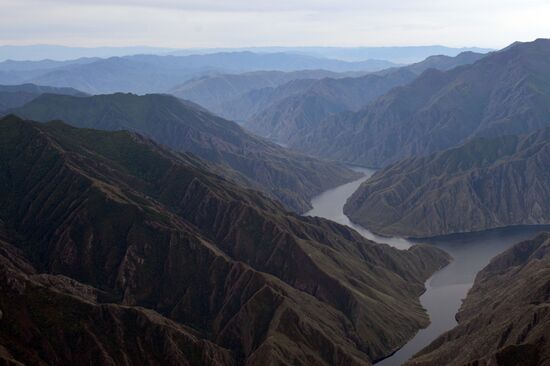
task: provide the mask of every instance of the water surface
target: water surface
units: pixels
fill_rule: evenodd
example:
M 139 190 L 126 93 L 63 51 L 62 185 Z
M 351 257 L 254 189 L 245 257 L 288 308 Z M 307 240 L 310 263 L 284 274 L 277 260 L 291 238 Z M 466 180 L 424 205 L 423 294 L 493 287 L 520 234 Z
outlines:
M 462 302 L 472 285 L 476 275 L 493 257 L 519 241 L 531 238 L 543 228 L 531 227 L 527 228 L 515 228 L 460 235 L 428 240 L 423 242 L 439 247 L 453 256 L 453 261 L 446 267 L 433 275 L 425 284 L 427 290 L 420 298 L 421 303 L 429 314 L 431 323 L 428 327 L 419 331 L 412 339 L 393 355 L 375 364 L 379 366 L 399 366 L 444 332 L 453 328 L 456 324 L 455 316 Z M 343 212 L 343 207 L 347 199 L 359 186 L 363 182 L 373 174 L 374 170 L 359 168 L 353 169 L 362 172 L 366 175 L 357 180 L 327 191 L 316 197 L 312 201 L 313 208 L 305 215 L 323 217 L 351 227 L 368 239 L 382 243 L 386 243 L 400 249 L 406 249 L 415 243 L 403 238 L 389 238 L 377 236 L 364 228 L 351 222 Z
M 351 222 L 347 216 L 343 212 L 344 205 L 347 199 L 361 184 L 375 173 L 375 170 L 363 168 L 354 167 L 353 170 L 363 173 L 364 176 L 354 181 L 326 191 L 317 196 L 312 199 L 312 204 L 313 208 L 304 215 L 310 216 L 317 216 L 329 219 L 338 223 L 351 227 L 368 239 L 381 243 L 385 243 L 400 249 L 406 249 L 413 245 L 410 241 L 400 238 L 390 238 L 378 236 L 358 225 Z

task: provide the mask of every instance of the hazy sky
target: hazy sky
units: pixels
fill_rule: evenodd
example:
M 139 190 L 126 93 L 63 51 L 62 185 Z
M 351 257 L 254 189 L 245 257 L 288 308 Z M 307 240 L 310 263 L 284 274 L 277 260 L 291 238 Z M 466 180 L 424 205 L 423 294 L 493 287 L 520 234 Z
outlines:
M 292 46 L 315 45 L 339 46 L 416 45 L 441 44 L 451 46 L 477 46 L 498 48 L 517 40 L 526 41 L 541 37 L 550 37 L 550 0 L 544 0 L 376 0 L 275 0 L 269 1 L 251 0 L 44 0 L 0 0 L 0 44 L 59 44 L 77 46 L 118 46 L 143 45 L 184 48 L 189 47 L 226 47 L 283 45 Z

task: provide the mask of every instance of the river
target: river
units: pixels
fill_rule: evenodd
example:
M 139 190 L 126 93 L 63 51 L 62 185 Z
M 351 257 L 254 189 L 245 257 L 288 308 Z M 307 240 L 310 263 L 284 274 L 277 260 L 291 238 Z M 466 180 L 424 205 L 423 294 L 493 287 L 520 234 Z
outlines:
M 407 343 L 399 350 L 391 356 L 375 364 L 379 366 L 397 366 L 401 365 L 412 356 L 430 343 L 438 336 L 456 325 L 455 315 L 467 293 L 473 283 L 476 273 L 484 267 L 489 261 L 493 257 L 519 241 L 533 237 L 540 229 L 532 226 L 528 228 L 515 228 L 452 236 L 436 239 L 424 240 L 423 242 L 436 246 L 446 251 L 453 257 L 453 261 L 448 266 L 436 273 L 426 281 L 426 291 L 419 299 L 430 317 L 431 324 L 426 328 L 421 330 Z M 374 174 L 374 170 L 359 168 L 353 168 L 365 174 L 365 176 L 357 180 L 324 192 L 312 200 L 312 209 L 305 215 L 323 217 L 348 226 L 352 227 L 365 237 L 376 242 L 385 243 L 400 249 L 406 249 L 415 243 L 403 238 L 392 238 L 380 237 L 360 226 L 351 222 L 343 212 L 343 207 L 347 199 L 359 186 L 364 181 Z

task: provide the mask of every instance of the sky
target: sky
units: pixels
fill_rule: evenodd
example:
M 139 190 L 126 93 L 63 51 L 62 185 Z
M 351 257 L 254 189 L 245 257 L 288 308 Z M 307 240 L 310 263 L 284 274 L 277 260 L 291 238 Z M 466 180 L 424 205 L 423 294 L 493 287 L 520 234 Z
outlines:
M 478 47 L 501 48 L 517 40 L 524 41 L 550 37 L 550 0 L 376 0 L 275 0 L 269 1 L 253 0 L 0 0 L 0 45 L 53 44 L 84 47 L 145 45 L 159 47 L 188 48 L 275 46 L 340 46 L 344 47 L 367 46 L 444 45 L 454 47 Z

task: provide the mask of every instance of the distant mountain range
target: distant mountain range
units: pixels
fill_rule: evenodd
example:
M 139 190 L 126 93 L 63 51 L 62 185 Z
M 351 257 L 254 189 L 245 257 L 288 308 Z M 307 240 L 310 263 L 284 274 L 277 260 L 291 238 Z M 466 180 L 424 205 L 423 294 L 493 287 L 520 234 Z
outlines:
M 7 364 L 96 364 L 231 365 L 254 364 L 366 366 L 390 354 L 429 321 L 418 300 L 428 277 L 451 260 L 441 249 L 417 245 L 406 251 L 372 243 L 349 228 L 321 218 L 302 217 L 284 211 L 278 203 L 253 190 L 247 190 L 215 174 L 208 165 L 191 156 L 167 150 L 140 135 L 124 131 L 100 131 L 70 127 L 61 122 L 35 123 L 10 116 L 0 121 L 0 277 L 1 341 L 0 360 Z
M 273 88 L 292 81 L 302 79 L 309 79 L 314 80 L 329 77 L 338 78 L 352 75 L 363 74 L 360 72 L 353 72 L 339 73 L 323 70 L 304 70 L 300 71 L 282 72 L 284 71 L 258 71 L 236 74 L 212 74 L 192 79 L 168 91 L 171 94 L 184 99 L 192 101 L 206 108 L 225 117 L 230 113 L 225 113 L 225 106 L 234 103 L 236 98 L 249 92 L 269 88 Z M 242 112 L 245 113 L 249 108 Z
M 32 84 L 24 84 L 22 85 L 0 85 L 0 113 L 4 112 L 9 109 L 19 107 L 29 102 L 39 96 L 46 93 L 67 95 L 80 96 L 84 96 L 88 95 L 75 89 L 69 88 L 60 88 L 44 86 L 40 86 Z
M 523 225 L 550 225 L 550 126 L 525 136 L 512 135 L 493 138 L 477 138 L 461 146 L 425 157 L 415 157 L 398 162 L 378 172 L 368 180 L 348 199 L 344 211 L 352 220 L 379 234 L 394 236 L 428 237 Z
M 408 366 L 427 366 L 496 365 L 545 366 L 550 358 L 550 341 L 548 337 L 550 333 L 549 287 L 550 269 L 550 233 L 543 233 L 530 240 L 520 243 L 496 257 L 477 275 L 473 287 L 469 292 L 457 315 L 458 326 L 439 337 L 404 365 Z
M 45 61 L 27 62 L 5 61 L 0 64 L 0 83 L 9 84 L 32 83 L 60 87 L 71 87 L 92 94 L 120 92 L 132 92 L 140 94 L 155 92 L 164 92 L 172 89 L 188 80 L 215 72 L 238 73 L 263 70 L 286 71 L 309 70 L 326 70 L 335 72 L 354 71 L 375 71 L 394 66 L 391 62 L 380 60 L 371 60 L 352 62 L 283 53 L 257 54 L 250 52 L 233 52 L 202 55 L 176 56 L 139 55 L 102 59 L 87 59 L 59 62 Z
M 257 134 L 300 149 L 313 131 L 319 130 L 324 131 L 326 123 L 332 123 L 332 119 L 327 118 L 332 115 L 350 111 L 356 111 L 395 87 L 407 84 L 417 78 L 421 73 L 430 68 L 448 70 L 458 66 L 475 62 L 485 55 L 467 52 L 454 57 L 442 56 L 431 56 L 422 62 L 399 68 L 393 68 L 359 77 L 339 78 L 340 79 L 327 78 L 305 85 L 305 82 L 285 85 L 267 90 L 252 91 L 226 103 L 219 108 L 214 110 L 223 116 L 232 117 L 237 120 L 244 120 L 244 127 Z M 327 129 L 334 133 L 329 125 Z
M 140 54 L 165 54 L 175 52 L 175 49 L 167 48 L 142 46 L 130 47 L 78 47 L 54 45 L 27 45 L 23 46 L 13 45 L 0 46 L 0 61 L 8 60 L 25 61 L 35 61 L 48 60 L 63 61 L 81 58 L 96 57 L 102 58 L 117 57 Z
M 52 45 L 31 45 L 29 46 L 0 46 L 0 62 L 7 59 L 20 60 L 42 60 L 46 59 L 57 60 L 67 60 L 85 57 L 99 57 L 103 58 L 145 54 L 165 55 L 169 54 L 182 56 L 226 52 L 241 52 L 245 51 L 257 53 L 290 53 L 307 55 L 317 57 L 338 59 L 346 61 L 361 61 L 367 59 L 379 59 L 397 63 L 411 63 L 420 61 L 431 55 L 440 55 L 455 56 L 459 53 L 469 51 L 485 53 L 491 51 L 491 49 L 473 47 L 469 48 L 454 48 L 442 46 L 415 46 L 393 47 L 261 47 L 227 48 L 208 48 L 180 49 L 142 46 L 132 47 L 72 47 Z
M 299 212 L 303 212 L 310 208 L 310 199 L 325 190 L 344 183 L 358 177 L 357 173 L 334 163 L 323 161 L 290 151 L 248 133 L 236 124 L 213 115 L 197 106 L 168 95 L 150 95 L 142 96 L 118 93 L 119 94 L 84 97 L 76 97 L 63 95 L 45 94 L 25 105 L 9 111 L 25 118 L 40 121 L 62 120 L 75 126 L 105 130 L 128 130 L 137 132 L 149 137 L 159 143 L 179 151 L 191 152 L 209 161 L 229 169 L 229 173 L 225 175 L 251 187 L 261 190 L 278 199 L 292 209 Z M 236 176 L 230 172 L 239 172 Z
M 374 101 L 358 112 L 335 115 L 319 122 L 308 131 L 308 135 L 295 144 L 289 144 L 313 155 L 371 167 L 381 167 L 410 156 L 425 155 L 464 143 L 474 137 L 524 133 L 546 126 L 550 123 L 550 41 L 541 39 L 527 43 L 517 43 L 500 51 L 489 54 L 473 64 L 455 68 L 448 71 L 428 70 L 408 85 L 394 89 Z

